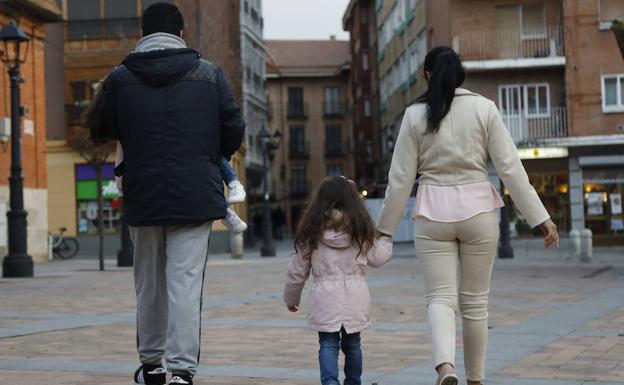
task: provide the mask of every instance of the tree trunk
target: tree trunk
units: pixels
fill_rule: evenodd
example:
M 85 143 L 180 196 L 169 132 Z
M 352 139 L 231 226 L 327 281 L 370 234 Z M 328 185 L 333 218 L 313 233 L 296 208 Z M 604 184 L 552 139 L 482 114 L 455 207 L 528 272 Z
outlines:
M 105 271 L 104 260 L 104 230 L 103 207 L 102 177 L 102 164 L 98 163 L 95 167 L 96 167 L 97 179 L 97 185 L 98 215 L 97 224 L 99 240 L 99 271 Z

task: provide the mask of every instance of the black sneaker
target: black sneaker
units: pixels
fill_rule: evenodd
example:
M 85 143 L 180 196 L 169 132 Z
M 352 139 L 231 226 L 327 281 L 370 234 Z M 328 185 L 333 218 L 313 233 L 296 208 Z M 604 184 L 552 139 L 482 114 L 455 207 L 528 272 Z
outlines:
M 188 375 L 183 374 L 179 374 L 173 373 L 171 381 L 168 385 L 193 385 L 192 377 Z
M 144 364 L 135 371 L 134 378 L 135 385 L 166 385 L 166 370 L 160 365 L 150 365 Z

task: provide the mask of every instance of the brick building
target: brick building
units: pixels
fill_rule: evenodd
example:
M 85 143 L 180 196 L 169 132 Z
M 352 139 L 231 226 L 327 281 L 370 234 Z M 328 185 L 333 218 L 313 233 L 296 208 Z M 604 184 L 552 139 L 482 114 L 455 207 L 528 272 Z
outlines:
M 49 209 L 50 213 L 49 222 L 51 230 L 67 226 L 69 235 L 78 235 L 85 254 L 94 254 L 95 240 L 92 235 L 96 232 L 95 221 L 89 218 L 89 213 L 93 211 L 97 192 L 94 188 L 94 174 L 77 152 L 68 145 L 68 139 L 91 98 L 91 84 L 105 75 L 134 49 L 136 42 L 141 36 L 141 14 L 150 5 L 160 0 L 63 0 L 66 23 L 58 33 L 58 41 L 50 41 L 50 51 L 55 52 L 56 47 L 63 47 L 62 75 L 64 79 L 59 100 L 63 100 L 64 115 L 54 114 L 55 128 L 47 133 L 48 172 L 51 177 Z M 184 38 L 190 46 L 198 50 L 203 57 L 220 65 L 226 74 L 235 97 L 241 106 L 245 107 L 244 97 L 243 58 L 241 15 L 245 15 L 244 0 L 210 1 L 170 0 L 179 6 L 185 18 Z M 108 234 L 107 252 L 112 253 L 119 248 L 120 207 L 112 173 L 114 154 L 112 154 L 104 171 L 105 207 L 105 227 Z M 229 247 L 228 234 L 219 223 L 215 223 L 210 249 L 224 251 Z M 244 184 L 246 173 L 245 148 L 231 160 Z M 241 217 L 246 218 L 246 204 L 238 204 L 236 209 Z M 59 71 L 58 59 L 50 70 Z M 58 101 L 49 111 L 59 111 Z
M 624 104 L 622 93 L 624 66 L 614 38 L 609 28 L 612 19 L 624 17 L 624 1 L 617 0 L 417 0 L 387 1 L 377 2 L 381 63 L 385 60 L 395 41 L 416 22 L 418 35 L 426 38 L 426 48 L 442 45 L 451 46 L 462 56 L 467 73 L 466 87 L 495 101 L 518 147 L 531 180 L 554 218 L 563 230 L 591 228 L 596 244 L 623 243 L 621 198 L 624 191 Z M 411 101 L 409 97 L 397 98 L 391 94 L 388 105 L 396 105 L 396 113 L 382 114 L 382 128 L 394 134 L 403 107 Z M 416 56 L 416 63 L 421 62 L 423 49 L 408 49 L 406 57 Z M 411 62 L 407 61 L 407 69 L 399 70 L 403 81 L 411 76 Z M 386 46 L 384 30 L 387 24 L 393 25 L 390 42 Z M 401 68 L 404 57 L 395 53 L 393 67 Z M 383 81 L 389 70 L 380 63 L 380 77 Z M 381 88 L 382 112 L 385 92 L 383 83 Z M 397 86 L 390 75 L 390 90 Z M 421 69 L 415 74 L 417 85 Z M 516 224 L 523 226 L 520 218 Z M 396 12 L 404 16 L 392 16 Z
M 46 169 L 45 147 L 46 139 L 46 94 L 44 42 L 46 35 L 45 22 L 60 20 L 60 11 L 53 2 L 42 0 L 22 0 L 0 2 L 0 26 L 4 26 L 12 19 L 16 20 L 17 24 L 31 39 L 27 47 L 26 61 L 21 67 L 21 74 L 25 81 L 21 86 L 21 105 L 26 107 L 27 111 L 21 122 L 22 154 L 25 208 L 28 213 L 28 251 L 35 261 L 47 260 L 47 219 L 48 179 Z M 0 136 L 0 259 L 7 254 L 7 219 L 6 214 L 9 208 L 9 192 L 8 179 L 10 174 L 11 154 L 10 137 Z M 0 94 L 0 119 L 2 126 L 10 129 L 11 106 L 10 97 L 10 81 L 6 72 L 7 67 L 3 65 L 0 74 L 0 86 L 3 90 Z
M 332 40 L 322 41 L 296 41 L 268 40 L 267 45 L 267 72 L 270 113 L 269 124 L 272 132 L 279 131 L 283 136 L 282 143 L 272 163 L 272 176 L 275 206 L 280 206 L 286 215 L 287 230 L 292 233 L 307 198 L 326 176 L 340 174 L 353 179 L 352 128 L 348 101 L 349 89 L 349 42 Z
M 380 167 L 381 145 L 379 106 L 379 84 L 377 66 L 377 31 L 375 5 L 375 0 L 351 0 L 343 17 L 343 28 L 350 33 L 350 47 L 351 55 L 350 78 L 351 102 L 353 107 L 351 113 L 353 125 L 355 179 L 359 186 L 371 192 L 375 191 L 374 187 L 381 177 L 383 169 Z

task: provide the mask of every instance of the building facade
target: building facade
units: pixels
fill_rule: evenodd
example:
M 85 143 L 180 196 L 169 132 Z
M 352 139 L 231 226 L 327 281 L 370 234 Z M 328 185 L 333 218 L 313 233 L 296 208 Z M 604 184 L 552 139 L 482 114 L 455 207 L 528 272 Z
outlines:
M 348 109 L 350 51 L 349 42 L 332 40 L 322 41 L 286 41 L 268 40 L 267 45 L 267 72 L 270 113 L 269 118 L 270 132 L 282 133 L 282 142 L 272 162 L 271 173 L 274 207 L 280 207 L 286 215 L 286 231 L 292 234 L 307 199 L 325 177 L 333 175 L 343 175 L 349 178 L 354 176 L 351 114 Z
M 421 75 L 422 52 L 438 45 L 452 46 L 462 57 L 467 74 L 465 87 L 495 101 L 512 136 L 516 142 L 533 185 L 563 231 L 588 228 L 593 231 L 595 245 L 624 243 L 621 200 L 624 190 L 624 108 L 622 92 L 624 67 L 615 39 L 609 28 L 613 19 L 624 17 L 624 2 L 617 0 L 418 0 L 413 7 L 417 33 L 416 45 L 420 50 L 408 51 L 407 57 L 416 56 L 416 96 L 425 88 L 418 89 Z M 379 33 L 379 55 L 383 62 L 391 51 L 392 68 L 401 66 L 405 61 L 407 69 L 400 70 L 402 85 L 412 70 L 412 62 L 402 59 L 393 46 L 402 32 L 409 38 L 410 15 L 401 24 L 400 9 L 412 9 L 413 0 L 391 1 L 377 1 Z M 391 75 L 387 85 L 381 84 L 382 126 L 393 139 L 402 110 L 414 95 L 405 87 L 403 97 L 391 92 L 398 85 Z M 519 233 L 528 233 L 525 222 L 512 210 Z M 387 22 L 392 22 L 394 34 L 389 41 L 384 31 Z M 379 71 L 382 82 L 391 71 L 388 66 L 380 65 Z
M 48 209 L 47 205 L 48 195 L 48 178 L 46 170 L 45 145 L 46 141 L 46 91 L 44 41 L 47 32 L 45 23 L 60 20 L 60 11 L 53 2 L 41 0 L 5 1 L 0 4 L 0 26 L 4 26 L 14 19 L 18 25 L 31 39 L 27 44 L 22 43 L 21 50 L 26 45 L 26 60 L 20 69 L 25 82 L 21 84 L 21 105 L 25 107 L 25 113 L 21 119 L 21 145 L 24 182 L 24 202 L 28 217 L 27 239 L 28 251 L 36 262 L 47 261 Z M 0 86 L 3 90 L 0 95 L 0 259 L 4 258 L 8 252 L 7 225 L 7 212 L 9 208 L 10 193 L 8 184 L 11 162 L 11 140 L 10 136 L 11 116 L 10 80 L 6 72 L 7 68 L 4 64 L 0 76 Z
M 379 105 L 379 88 L 377 52 L 377 31 L 375 1 L 371 0 L 351 0 L 343 17 L 343 28 L 350 33 L 350 49 L 351 55 L 350 78 L 350 98 L 351 114 L 353 125 L 353 153 L 355 169 L 355 179 L 360 187 L 372 193 L 382 174 L 382 170 L 380 166 L 381 152 L 381 143 Z
M 68 230 L 68 234 L 78 236 L 85 254 L 93 253 L 97 219 L 93 218 L 97 195 L 93 170 L 71 145 L 73 136 L 78 129 L 81 115 L 90 102 L 92 95 L 92 84 L 102 78 L 132 51 L 141 35 L 141 14 L 146 8 L 158 0 L 64 0 L 64 14 L 67 21 L 60 34 L 60 42 L 50 42 L 51 50 L 58 46 L 63 47 L 63 74 L 64 82 L 62 92 L 57 98 L 64 101 L 64 122 L 57 118 L 53 129 L 48 132 L 47 154 L 50 179 L 49 226 L 52 231 L 65 226 Z M 236 99 L 242 105 L 243 94 L 240 15 L 241 9 L 239 1 L 206 1 L 172 0 L 181 10 L 185 18 L 184 38 L 190 46 L 198 50 L 204 58 L 219 64 L 224 70 Z M 121 203 L 114 181 L 113 168 L 114 154 L 110 155 L 108 164 L 104 168 L 104 213 L 105 230 L 109 236 L 107 253 L 118 250 L 121 209 Z M 229 236 L 220 223 L 215 223 L 211 246 L 213 250 L 226 251 L 229 246 Z M 244 152 L 244 147 L 231 161 L 244 184 L 246 176 Z M 240 204 L 235 207 L 241 217 L 246 218 L 246 205 Z M 204 20 L 217 20 L 208 24 Z

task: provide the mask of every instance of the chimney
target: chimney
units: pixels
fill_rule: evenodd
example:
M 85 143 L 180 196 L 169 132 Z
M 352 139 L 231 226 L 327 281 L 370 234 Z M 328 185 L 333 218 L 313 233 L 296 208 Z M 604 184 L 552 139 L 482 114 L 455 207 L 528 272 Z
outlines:
M 331 41 L 336 41 L 336 35 L 332 34 L 329 39 Z

